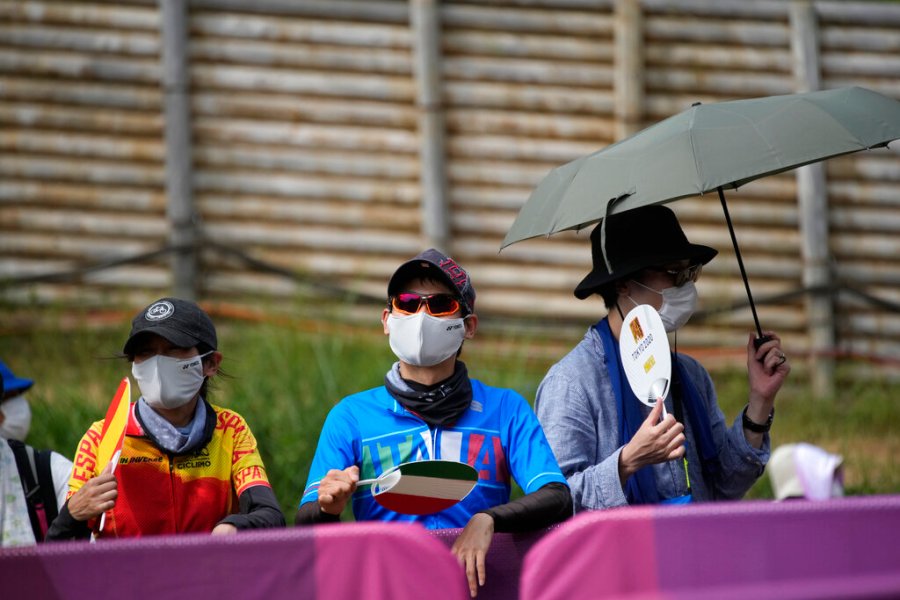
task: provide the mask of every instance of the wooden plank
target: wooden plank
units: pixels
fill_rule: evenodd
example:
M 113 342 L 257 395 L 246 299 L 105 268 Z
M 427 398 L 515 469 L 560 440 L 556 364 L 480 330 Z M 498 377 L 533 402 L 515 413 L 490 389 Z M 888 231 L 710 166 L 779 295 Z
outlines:
M 162 100 L 158 86 L 130 85 L 122 85 L 118 82 L 105 82 L 79 81 L 78 86 L 60 85 L 59 80 L 39 78 L 33 73 L 26 79 L 10 74 L 0 74 L 0 98 L 19 101 L 32 101 L 90 107 L 95 109 L 110 108 L 155 111 L 158 115 Z
M 407 23 L 395 24 L 357 23 L 316 19 L 287 18 L 278 15 L 231 12 L 220 13 L 203 11 L 194 11 L 191 21 L 193 35 L 201 39 L 207 36 L 254 39 L 263 41 L 272 40 L 284 43 L 308 43 L 341 45 L 368 48 L 411 48 L 411 36 Z
M 15 0 L 0 1 L 0 17 L 5 21 L 13 21 L 23 23 L 57 24 L 69 26 L 120 29 L 129 29 L 157 31 L 159 26 L 159 17 L 155 6 L 143 7 L 89 4 L 82 2 L 23 2 Z
M 109 108 L 101 111 L 91 107 L 74 107 L 36 102 L 14 102 L 0 101 L 0 124 L 25 128 L 41 127 L 56 130 L 68 130 L 87 133 L 118 133 L 139 136 L 160 136 L 162 129 L 162 119 L 160 113 L 140 112 Z

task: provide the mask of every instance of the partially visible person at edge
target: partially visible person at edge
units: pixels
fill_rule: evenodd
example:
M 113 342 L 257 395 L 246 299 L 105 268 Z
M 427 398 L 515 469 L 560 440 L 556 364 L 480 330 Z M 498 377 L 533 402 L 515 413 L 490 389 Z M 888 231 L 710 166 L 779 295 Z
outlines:
M 0 360 L 0 547 L 31 545 L 44 540 L 49 523 L 66 500 L 67 484 L 72 468 L 72 462 L 58 453 L 33 449 L 24 443 L 29 432 L 32 417 L 29 404 L 25 394 L 34 384 L 33 380 L 16 376 L 4 362 Z
M 538 389 L 535 410 L 571 488 L 576 511 L 649 503 L 678 503 L 741 498 L 763 472 L 770 453 L 769 431 L 774 415 L 774 399 L 790 370 L 778 336 L 766 331 L 770 339 L 756 348 L 752 333 L 746 345 L 749 380 L 748 403 L 729 429 L 719 407 L 711 377 L 695 358 L 675 352 L 672 359 L 672 381 L 665 402 L 667 415 L 664 419 L 661 402 L 651 409 L 638 401 L 632 392 L 620 361 L 618 340 L 625 316 L 636 305 L 647 304 L 658 310 L 666 332 L 675 332 L 686 324 L 697 304 L 696 282 L 702 267 L 718 253 L 714 249 L 689 242 L 670 208 L 654 204 L 608 217 L 605 247 L 613 272 L 608 271 L 601 241 L 601 222 L 591 233 L 593 269 L 573 291 L 580 300 L 599 293 L 607 307 L 607 316 L 589 328 L 581 342 L 549 370 Z
M 104 421 L 95 422 L 81 439 L 75 457 L 75 467 L 69 483 L 69 499 L 50 529 L 47 540 L 89 538 L 98 518 L 106 511 L 106 521 L 98 537 L 123 537 L 192 532 L 233 533 L 237 530 L 283 526 L 285 521 L 270 485 L 252 432 L 239 413 L 208 403 L 209 379 L 218 374 L 223 355 L 217 350 L 217 333 L 209 316 L 195 303 L 175 298 L 163 298 L 148 306 L 133 318 L 131 332 L 122 351 L 132 365 L 132 373 L 142 395 L 130 408 L 122 452 L 114 475 L 109 466 L 95 463 Z
M 485 582 L 485 557 L 494 533 L 533 530 L 564 520 L 572 514 L 571 495 L 534 413 L 524 398 L 513 390 L 490 387 L 468 376 L 466 365 L 459 359 L 463 342 L 474 337 L 479 321 L 474 311 L 475 293 L 468 275 L 455 261 L 432 248 L 401 265 L 388 282 L 388 306 L 382 312 L 382 328 L 397 359 L 384 377 L 384 385 L 346 397 L 331 410 L 323 427 L 295 522 L 300 525 L 337 521 L 348 500 L 357 520 L 373 520 L 417 522 L 430 529 L 464 528 L 451 550 L 465 568 L 472 597 Z M 384 508 L 374 501 L 369 485 L 357 486 L 359 478 L 373 478 L 401 463 L 434 459 L 465 462 L 479 470 L 478 484 L 466 498 L 451 508 L 425 516 L 404 515 Z M 510 475 L 524 488 L 525 496 L 510 503 Z

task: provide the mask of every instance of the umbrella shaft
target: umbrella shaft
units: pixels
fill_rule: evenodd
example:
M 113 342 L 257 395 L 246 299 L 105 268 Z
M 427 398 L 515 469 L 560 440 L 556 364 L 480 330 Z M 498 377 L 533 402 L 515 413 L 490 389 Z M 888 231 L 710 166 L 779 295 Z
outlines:
M 718 186 L 717 190 L 722 206 L 733 245 L 741 274 L 748 298 L 752 314 L 757 332 L 760 339 L 764 338 L 757 314 L 748 279 L 734 230 L 722 188 Z

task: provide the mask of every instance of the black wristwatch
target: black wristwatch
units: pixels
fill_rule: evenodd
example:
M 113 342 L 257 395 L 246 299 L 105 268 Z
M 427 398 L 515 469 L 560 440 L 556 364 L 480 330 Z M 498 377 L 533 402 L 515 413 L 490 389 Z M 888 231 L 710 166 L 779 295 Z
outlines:
M 747 416 L 747 411 L 749 404 L 744 408 L 742 415 L 742 424 L 744 428 L 756 433 L 766 433 L 770 430 L 774 417 L 775 411 L 773 407 L 765 423 L 764 424 L 760 424 L 753 421 Z

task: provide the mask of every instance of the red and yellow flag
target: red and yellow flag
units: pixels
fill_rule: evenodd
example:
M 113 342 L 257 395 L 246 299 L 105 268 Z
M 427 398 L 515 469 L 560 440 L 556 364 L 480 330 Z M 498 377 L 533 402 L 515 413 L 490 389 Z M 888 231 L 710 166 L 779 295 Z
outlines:
M 130 405 L 130 381 L 126 376 L 120 383 L 107 411 L 101 433 L 101 437 L 97 457 L 97 467 L 101 472 L 115 455 L 121 450 L 124 440 Z

